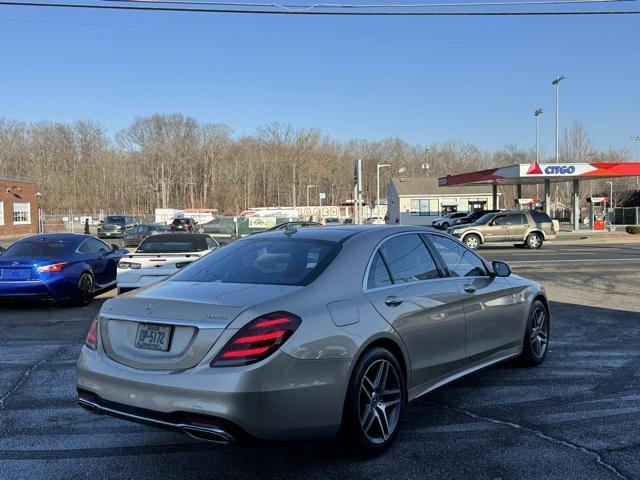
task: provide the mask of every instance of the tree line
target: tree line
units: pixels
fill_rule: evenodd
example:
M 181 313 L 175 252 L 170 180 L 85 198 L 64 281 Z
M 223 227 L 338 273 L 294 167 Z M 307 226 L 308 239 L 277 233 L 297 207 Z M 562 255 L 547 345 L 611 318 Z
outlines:
M 42 194 L 42 207 L 46 213 L 91 212 L 149 214 L 157 207 L 174 208 L 217 208 L 221 214 L 236 214 L 251 207 L 292 205 L 294 192 L 296 205 L 306 205 L 308 189 L 311 204 L 317 204 L 319 191 L 327 194 L 323 204 L 339 204 L 351 198 L 353 191 L 353 160 L 363 158 L 364 201 L 376 201 L 376 164 L 391 164 L 381 171 L 381 188 L 383 197 L 389 180 L 402 169 L 410 176 L 429 175 L 435 177 L 531 161 L 536 151 L 510 145 L 493 152 L 485 151 L 472 144 L 453 140 L 429 145 L 411 145 L 399 138 L 376 141 L 335 139 L 316 129 L 300 129 L 277 123 L 257 128 L 253 134 L 236 136 L 230 127 L 222 124 L 206 124 L 181 114 L 155 114 L 151 116 L 136 118 L 129 126 L 110 137 L 103 126 L 93 121 L 79 121 L 71 124 L 46 122 L 30 124 L 8 119 L 0 119 L 0 176 L 36 181 Z M 565 132 L 560 151 L 561 160 L 567 162 L 626 161 L 630 152 L 623 150 L 600 151 L 593 148 L 583 124 L 575 123 Z M 593 181 L 583 192 L 594 194 L 607 192 L 603 182 Z M 559 201 L 569 203 L 570 186 L 563 186 L 556 191 Z M 513 188 L 505 187 L 503 193 L 504 202 L 512 202 Z M 535 187 L 526 187 L 523 195 L 535 196 Z

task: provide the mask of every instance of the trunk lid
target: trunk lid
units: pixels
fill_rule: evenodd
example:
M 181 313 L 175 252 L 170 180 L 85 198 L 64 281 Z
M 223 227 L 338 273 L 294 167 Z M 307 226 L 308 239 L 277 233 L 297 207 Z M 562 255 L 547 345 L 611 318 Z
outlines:
M 180 370 L 194 367 L 201 362 L 226 327 L 246 308 L 279 297 L 299 288 L 287 286 L 243 284 L 229 284 L 217 282 L 188 282 L 168 281 L 155 286 L 117 297 L 106 302 L 100 314 L 100 333 L 105 353 L 115 361 L 135 368 L 146 370 Z M 170 340 L 167 351 L 146 349 L 135 346 L 147 325 L 169 326 Z
M 45 261 L 39 262 L 34 262 L 31 260 L 26 260 L 17 258 L 2 260 L 0 257 L 0 281 L 4 282 L 21 281 L 29 281 L 38 280 L 40 277 L 36 269 L 37 264 L 41 264 L 54 263 Z

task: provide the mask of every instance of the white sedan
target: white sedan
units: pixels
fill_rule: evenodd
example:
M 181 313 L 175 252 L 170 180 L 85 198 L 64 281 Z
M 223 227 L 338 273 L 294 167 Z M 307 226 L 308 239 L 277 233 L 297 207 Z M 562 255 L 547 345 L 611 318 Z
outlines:
M 117 266 L 117 290 L 118 294 L 156 283 L 169 277 L 185 266 L 206 255 L 220 246 L 216 240 L 206 234 L 188 233 L 154 235 L 145 238 L 135 251 L 122 257 Z

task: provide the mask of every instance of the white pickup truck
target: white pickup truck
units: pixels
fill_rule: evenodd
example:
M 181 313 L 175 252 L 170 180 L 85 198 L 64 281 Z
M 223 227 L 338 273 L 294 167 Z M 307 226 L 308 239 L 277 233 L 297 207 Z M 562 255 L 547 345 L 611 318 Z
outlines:
M 155 235 L 145 238 L 135 251 L 122 257 L 117 265 L 117 290 L 118 294 L 156 283 L 174 274 L 180 269 L 206 255 L 220 246 L 216 240 L 206 234 L 190 233 L 177 233 Z

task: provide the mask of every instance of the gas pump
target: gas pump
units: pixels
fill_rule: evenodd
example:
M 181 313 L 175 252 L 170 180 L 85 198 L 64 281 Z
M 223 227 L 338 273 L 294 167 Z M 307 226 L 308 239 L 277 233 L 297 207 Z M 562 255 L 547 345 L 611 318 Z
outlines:
M 589 220 L 589 228 L 593 230 L 604 230 L 606 227 L 606 216 L 607 206 L 609 203 L 609 197 L 587 197 Z

